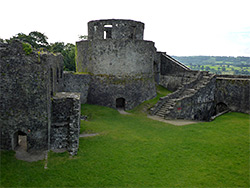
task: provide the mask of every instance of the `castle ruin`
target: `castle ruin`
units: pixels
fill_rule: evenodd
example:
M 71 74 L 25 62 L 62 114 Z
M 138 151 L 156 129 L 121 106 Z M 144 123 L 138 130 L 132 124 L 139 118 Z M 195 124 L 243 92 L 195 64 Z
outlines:
M 143 102 L 156 96 L 156 85 L 160 85 L 174 92 L 161 98 L 155 106 L 150 109 L 151 114 L 167 119 L 184 119 L 208 121 L 215 115 L 229 110 L 237 112 L 250 113 L 250 76 L 215 75 L 204 71 L 193 71 L 164 52 L 158 52 L 153 42 L 143 40 L 144 24 L 137 21 L 112 19 L 91 21 L 88 24 L 88 40 L 76 41 L 76 72 L 63 72 L 63 65 L 62 56 L 36 51 L 28 55 L 24 51 L 21 42 L 15 41 L 10 44 L 0 43 L 0 50 L 1 90 L 0 97 L 1 149 L 14 150 L 18 144 L 19 136 L 25 136 L 27 140 L 27 150 L 30 151 L 66 148 L 74 156 L 77 152 L 79 141 L 80 117 L 80 104 L 88 103 L 129 110 L 135 107 Z

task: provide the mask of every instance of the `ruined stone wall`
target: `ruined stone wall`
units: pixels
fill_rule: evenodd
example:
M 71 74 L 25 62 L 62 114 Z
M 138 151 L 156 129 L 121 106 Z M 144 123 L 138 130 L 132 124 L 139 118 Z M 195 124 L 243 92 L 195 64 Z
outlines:
M 19 132 L 27 136 L 27 151 L 40 150 L 47 150 L 49 147 L 50 138 L 49 140 L 51 117 L 51 98 L 54 94 L 56 92 L 62 89 L 62 82 L 63 74 L 62 76 L 63 60 L 61 55 L 54 55 L 49 53 L 37 51 L 32 49 L 28 55 L 23 47 L 23 43 L 19 41 L 12 41 L 10 44 L 0 43 L 0 74 L 1 78 L 0 107 L 1 143 L 1 148 L 10 150 L 15 148 L 17 145 L 17 139 Z
M 87 101 L 88 92 L 89 88 L 90 80 L 91 75 L 87 74 L 79 74 L 71 72 L 64 71 L 64 91 L 67 92 L 74 92 L 81 93 L 81 98 L 80 96 L 81 104 L 85 104 Z
M 88 39 L 91 40 L 101 39 L 105 39 L 105 32 L 106 34 L 106 38 L 117 39 L 128 39 L 143 40 L 144 24 L 141 22 L 130 20 L 108 19 L 110 20 L 97 20 L 88 22 Z
M 122 75 L 137 75 L 148 74 L 153 75 L 153 64 L 155 56 L 155 50 L 154 43 L 150 41 L 136 40 L 137 41 L 129 40 L 94 40 L 92 41 L 81 41 L 76 43 L 77 47 L 77 56 L 76 60 L 77 66 L 77 72 L 89 72 L 95 75 L 101 74 L 121 76 Z
M 125 104 L 124 109 L 129 110 L 135 107 L 143 102 L 152 98 L 156 96 L 154 77 L 148 78 L 150 77 L 118 77 L 120 78 L 110 76 L 106 77 L 107 76 L 93 76 L 91 80 L 88 96 L 88 103 L 95 104 L 116 108 L 116 101 L 119 97 L 125 99 Z
M 64 82 L 63 75 L 64 77 L 63 70 L 63 56 L 60 54 L 52 55 L 54 54 L 44 53 L 46 54 L 41 54 L 41 56 L 44 56 L 44 61 L 46 61 L 50 69 L 50 79 L 51 91 L 54 92 L 63 91 L 64 89 L 63 80 Z
M 55 93 L 57 94 L 53 97 L 52 108 L 52 120 L 50 136 L 51 138 L 51 149 L 67 149 L 71 155 L 76 155 L 78 150 L 79 144 L 80 121 L 80 93 L 73 93 L 61 92 L 59 93 Z
M 196 79 L 198 75 L 199 71 L 184 71 L 186 72 L 181 72 L 173 74 L 164 75 L 160 75 L 160 79 L 159 84 L 160 85 L 166 88 L 171 91 L 175 91 L 180 87 L 187 83 L 192 81 Z
M 187 83 L 192 81 L 195 80 L 198 75 L 199 71 L 190 70 L 190 69 L 181 63 L 171 57 L 165 53 L 161 52 L 157 52 L 158 56 L 160 56 L 160 65 L 161 65 L 160 69 L 159 84 L 171 91 L 175 91 L 180 87 Z
M 48 127 L 49 121 L 48 115 L 50 112 L 50 97 L 49 72 L 45 58 L 39 58 L 35 52 L 28 55 L 26 55 L 23 49 L 22 43 L 15 41 L 11 45 L 3 44 L 0 47 L 0 68 L 1 72 L 0 74 L 1 78 L 0 107 L 1 145 L 1 149 L 14 149 L 14 135 L 17 131 L 21 131 L 27 135 L 27 140 L 28 144 L 27 146 L 28 150 L 42 150 L 48 148 Z
M 209 121 L 211 117 L 215 114 L 215 102 L 214 104 L 215 97 L 215 93 L 216 89 L 215 84 L 216 78 L 214 77 L 206 86 L 199 89 L 193 96 L 184 98 L 176 103 L 175 107 L 174 108 L 171 112 L 171 117 L 175 119 L 187 119 L 196 120 Z
M 176 74 L 176 73 L 185 72 L 191 70 L 188 67 L 181 63 L 176 60 L 170 56 L 165 53 L 161 52 L 161 75 Z
M 120 98 L 125 100 L 124 108 L 128 110 L 133 108 L 144 101 L 154 97 L 156 94 L 154 71 L 154 63 L 156 56 L 156 50 L 153 42 L 149 41 L 126 39 L 126 36 L 124 40 L 108 39 L 98 39 L 76 42 L 77 50 L 77 56 L 76 60 L 77 66 L 77 72 L 90 74 L 91 78 L 88 96 L 88 103 L 102 105 L 116 108 L 116 100 Z
M 244 76 L 230 76 L 228 75 L 224 77 L 221 75 L 217 77 L 216 84 L 216 88 L 215 103 L 217 104 L 222 103 L 226 104 L 228 108 L 232 111 L 241 112 L 250 114 L 250 77 Z

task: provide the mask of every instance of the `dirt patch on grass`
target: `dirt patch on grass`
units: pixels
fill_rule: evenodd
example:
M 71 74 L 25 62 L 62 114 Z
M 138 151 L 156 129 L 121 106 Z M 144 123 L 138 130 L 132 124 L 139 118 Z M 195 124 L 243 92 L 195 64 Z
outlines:
M 82 133 L 84 134 L 80 134 L 79 137 L 91 137 L 101 135 L 98 133 Z
M 29 152 L 25 151 L 22 147 L 18 146 L 20 147 L 17 147 L 15 151 L 16 151 L 16 155 L 15 155 L 18 160 L 24 160 L 22 161 L 32 162 L 41 160 L 45 159 L 45 158 L 47 151 L 35 152 Z
M 167 120 L 157 116 L 152 116 L 148 115 L 148 118 L 159 121 L 163 122 L 177 126 L 182 126 L 192 124 L 198 123 L 201 121 L 187 120 Z

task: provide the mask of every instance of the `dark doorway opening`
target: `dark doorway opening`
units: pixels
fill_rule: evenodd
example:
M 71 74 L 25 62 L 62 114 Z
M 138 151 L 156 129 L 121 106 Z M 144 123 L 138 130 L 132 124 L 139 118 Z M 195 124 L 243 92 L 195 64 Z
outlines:
M 223 102 L 219 102 L 218 104 L 217 102 L 216 109 L 216 114 L 217 114 L 228 111 L 229 110 L 228 106 L 224 103 Z
M 116 108 L 119 109 L 125 109 L 125 99 L 123 98 L 117 98 L 116 101 Z
M 14 133 L 13 138 L 13 147 L 14 151 L 16 149 L 21 149 L 25 151 L 27 151 L 27 134 L 26 134 L 21 131 L 16 131 L 18 132 Z

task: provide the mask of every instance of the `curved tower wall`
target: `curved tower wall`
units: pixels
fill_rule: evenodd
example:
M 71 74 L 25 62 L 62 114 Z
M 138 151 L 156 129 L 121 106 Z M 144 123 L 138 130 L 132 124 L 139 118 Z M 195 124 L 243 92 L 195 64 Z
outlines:
M 143 40 L 144 24 L 141 22 L 139 22 L 131 20 L 119 20 L 112 19 L 108 20 L 100 20 L 92 21 L 88 22 L 88 39 L 90 40 L 103 39 L 107 39 L 109 38 L 118 40 L 123 39 L 128 39 Z
M 133 108 L 146 100 L 153 98 L 156 94 L 153 67 L 156 54 L 156 50 L 152 41 L 143 41 L 143 35 L 144 23 L 127 20 L 101 20 L 99 21 L 92 21 L 88 23 L 89 36 L 89 40 L 77 42 L 77 72 L 82 72 L 90 74 L 92 77 L 90 84 L 88 95 L 88 103 L 101 105 L 116 108 L 122 106 L 128 110 Z M 120 98 L 124 101 L 123 105 L 118 105 Z M 106 25 L 108 25 L 108 32 L 104 31 L 106 29 Z M 106 32 L 106 39 L 104 39 L 104 32 Z

